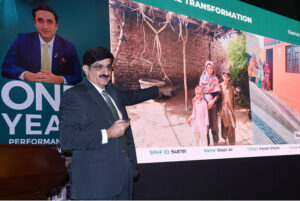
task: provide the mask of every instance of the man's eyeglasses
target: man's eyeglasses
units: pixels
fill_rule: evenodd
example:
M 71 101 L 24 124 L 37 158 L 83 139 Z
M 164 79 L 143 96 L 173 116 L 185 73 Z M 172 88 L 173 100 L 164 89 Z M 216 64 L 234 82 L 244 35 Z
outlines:
M 106 66 L 105 66 L 101 64 L 98 64 L 94 65 L 89 66 L 93 68 L 97 71 L 100 71 L 104 69 L 104 68 L 109 71 L 113 71 L 113 68 L 111 64 L 110 64 Z

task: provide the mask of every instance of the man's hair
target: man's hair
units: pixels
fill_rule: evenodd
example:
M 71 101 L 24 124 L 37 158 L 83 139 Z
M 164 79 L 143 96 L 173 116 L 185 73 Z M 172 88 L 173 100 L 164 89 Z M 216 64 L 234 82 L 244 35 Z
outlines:
M 222 76 L 223 74 L 227 74 L 230 78 L 230 71 L 226 69 L 225 68 L 222 72 Z
M 198 85 L 195 87 L 195 91 L 202 91 L 203 93 L 204 87 L 202 86 Z
M 40 5 L 32 9 L 32 15 L 35 21 L 35 16 L 36 12 L 40 10 L 44 10 L 50 12 L 54 15 L 56 23 L 57 25 L 58 21 L 58 16 L 55 12 L 50 6 L 46 5 Z
M 96 47 L 92 48 L 85 52 L 85 54 L 83 56 L 83 65 L 85 65 L 89 66 L 94 63 L 94 62 L 103 60 L 109 58 L 111 59 L 111 63 L 113 63 L 114 57 L 111 52 L 107 49 L 99 46 L 100 47 Z

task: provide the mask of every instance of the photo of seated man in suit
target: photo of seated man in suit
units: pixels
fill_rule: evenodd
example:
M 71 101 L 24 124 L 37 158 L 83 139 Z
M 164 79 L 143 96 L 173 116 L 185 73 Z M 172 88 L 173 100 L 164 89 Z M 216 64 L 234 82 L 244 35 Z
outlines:
M 29 81 L 43 82 L 61 84 L 68 84 L 73 85 L 81 81 L 81 66 L 75 46 L 70 42 L 64 39 L 55 33 L 58 29 L 58 17 L 52 8 L 46 5 L 40 5 L 32 10 L 35 26 L 38 32 L 26 33 L 19 33 L 7 53 L 2 64 L 2 76 L 7 78 L 24 80 Z

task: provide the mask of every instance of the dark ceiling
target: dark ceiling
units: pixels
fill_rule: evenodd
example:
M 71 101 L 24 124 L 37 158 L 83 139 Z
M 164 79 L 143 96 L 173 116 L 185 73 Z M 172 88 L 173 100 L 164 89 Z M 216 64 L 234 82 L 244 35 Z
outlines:
M 300 21 L 300 13 L 298 3 L 300 1 L 296 0 L 240 0 L 240 1 L 259 7 L 276 13 L 287 17 L 292 18 L 296 20 Z

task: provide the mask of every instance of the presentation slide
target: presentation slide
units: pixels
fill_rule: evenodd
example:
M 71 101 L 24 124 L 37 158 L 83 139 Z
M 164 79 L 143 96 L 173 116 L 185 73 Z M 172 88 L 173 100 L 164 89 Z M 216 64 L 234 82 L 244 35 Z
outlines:
M 73 0 L 71 5 L 67 0 L 39 1 L 15 1 L 5 0 L 0 3 L 0 45 L 0 60 L 1 68 L 0 87 L 1 93 L 0 144 L 55 144 L 59 147 L 59 105 L 63 92 L 81 81 L 84 76 L 82 70 L 82 57 L 85 51 L 91 47 L 102 46 L 109 48 L 115 57 L 112 82 L 121 90 L 143 89 L 154 86 L 167 90 L 173 95 L 169 97 L 163 96 L 135 105 L 127 107 L 137 153 L 138 163 L 148 163 L 283 155 L 300 154 L 300 75 L 299 64 L 300 22 L 235 0 L 229 4 L 225 1 L 201 0 L 138 0 L 134 1 L 126 0 L 89 0 L 85 1 Z M 55 40 L 63 41 L 64 46 L 54 41 L 51 64 L 51 76 L 42 75 L 43 79 L 34 76 L 44 64 L 40 61 L 39 26 L 33 21 L 32 9 L 42 2 L 48 4 L 59 16 L 57 25 L 51 25 L 56 35 Z M 69 8 L 65 9 L 67 3 Z
M 126 1 L 110 0 L 110 27 L 111 49 L 116 57 L 116 69 L 114 73 L 114 81 L 117 86 L 125 90 L 152 87 L 150 86 L 169 87 L 173 97 L 162 97 L 126 108 L 130 117 L 139 163 L 245 157 L 295 154 L 299 154 L 300 108 L 299 94 L 300 89 L 295 83 L 300 82 L 299 61 L 299 47 L 282 41 L 287 40 L 299 45 L 299 23 L 292 20 L 240 2 L 233 2 L 232 6 L 219 1 L 170 0 L 158 3 L 157 1 Z M 289 22 L 290 27 L 275 25 L 274 17 L 277 23 Z M 211 61 L 213 68 L 213 73 L 209 75 L 207 64 Z M 203 97 L 199 99 L 197 95 L 200 86 Z M 268 37 L 263 37 L 249 32 L 259 33 Z M 278 38 L 280 32 L 286 32 L 282 36 Z M 263 21 L 258 15 L 266 16 Z M 206 107 L 201 107 L 204 99 Z M 269 38 L 278 36 L 277 40 Z M 212 101 L 217 96 L 216 100 Z

